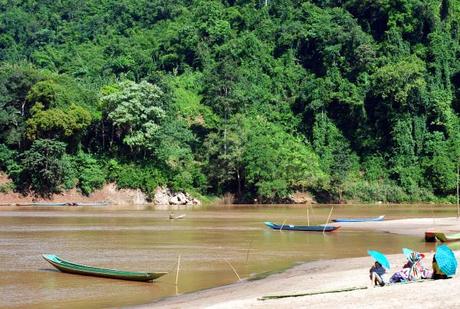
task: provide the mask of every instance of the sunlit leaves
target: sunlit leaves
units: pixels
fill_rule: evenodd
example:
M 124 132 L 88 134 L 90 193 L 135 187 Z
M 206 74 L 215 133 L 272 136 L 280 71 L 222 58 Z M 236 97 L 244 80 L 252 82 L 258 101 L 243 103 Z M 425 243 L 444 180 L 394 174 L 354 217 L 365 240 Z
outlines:
M 80 106 L 73 104 L 65 108 L 56 108 L 44 109 L 44 106 L 40 103 L 36 103 L 31 110 L 31 116 L 27 121 L 27 129 L 26 133 L 28 138 L 32 140 L 39 138 L 52 138 L 63 139 L 68 138 L 74 135 L 82 133 L 83 130 L 88 127 L 92 120 L 91 115 L 87 110 Z
M 118 90 L 104 96 L 101 99 L 108 114 L 108 119 L 110 119 L 123 137 L 123 142 L 130 146 L 151 149 L 155 148 L 156 135 L 160 129 L 161 123 L 166 117 L 166 107 L 163 92 L 158 86 L 150 84 L 144 81 L 140 83 L 136 83 L 131 81 L 124 81 L 117 86 Z

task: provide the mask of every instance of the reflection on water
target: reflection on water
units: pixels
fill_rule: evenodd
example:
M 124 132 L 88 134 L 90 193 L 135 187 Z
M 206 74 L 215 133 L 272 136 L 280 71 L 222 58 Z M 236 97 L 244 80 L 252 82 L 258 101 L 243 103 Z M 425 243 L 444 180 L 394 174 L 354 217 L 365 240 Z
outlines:
M 180 293 L 236 282 L 237 277 L 227 263 L 227 259 L 242 277 L 283 269 L 296 263 L 314 260 L 360 256 L 366 255 L 366 250 L 371 248 L 388 253 L 398 253 L 403 246 L 426 252 L 432 250 L 434 245 L 424 243 L 421 238 L 379 233 L 344 230 L 328 233 L 274 231 L 265 227 L 261 222 L 268 221 L 290 224 L 307 224 L 307 213 L 305 208 L 279 207 L 244 207 L 238 206 L 182 211 L 187 217 L 182 220 L 168 220 L 168 211 L 142 210 L 119 210 L 95 208 L 42 208 L 24 207 L 0 211 L 0 306 L 7 307 L 47 308 L 51 305 L 58 307 L 95 308 L 111 306 L 125 306 L 150 302 L 161 297 L 175 294 L 175 271 L 177 256 L 181 254 L 181 263 L 178 288 Z M 155 283 L 142 283 L 65 274 L 53 270 L 51 266 L 40 257 L 44 253 L 52 253 L 68 260 L 90 265 L 136 271 L 171 271 Z M 383 214 L 389 219 L 408 217 L 454 216 L 456 212 L 454 208 L 394 206 L 347 206 L 334 207 L 333 217 L 377 216 Z M 324 224 L 331 206 L 317 206 L 309 210 L 310 224 Z

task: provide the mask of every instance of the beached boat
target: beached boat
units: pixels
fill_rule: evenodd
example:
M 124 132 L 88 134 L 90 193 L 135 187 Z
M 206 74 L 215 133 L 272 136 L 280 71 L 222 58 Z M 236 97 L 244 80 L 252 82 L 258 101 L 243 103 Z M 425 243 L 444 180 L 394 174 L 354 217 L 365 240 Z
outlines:
M 78 274 L 82 275 L 93 276 L 117 279 L 136 281 L 141 281 L 145 282 L 154 280 L 168 273 L 165 272 L 157 272 L 153 273 L 141 272 L 136 272 L 126 271 L 104 268 L 95 267 L 74 263 L 60 259 L 58 256 L 54 255 L 46 254 L 42 254 L 43 258 L 59 270 L 66 273 Z
M 382 216 L 371 218 L 340 218 L 334 219 L 331 221 L 338 222 L 370 222 L 379 221 L 383 221 L 385 216 L 383 214 Z
M 90 206 L 92 207 L 105 206 L 109 205 L 109 203 L 104 201 L 105 202 L 34 202 L 27 205 L 38 206 Z
M 31 203 L 32 205 L 33 206 L 66 206 L 67 204 L 68 203 L 58 202 L 35 202 Z
M 435 232 L 430 231 L 426 231 L 428 232 L 425 232 L 425 242 L 436 242 L 436 237 Z
M 75 202 L 74 204 L 77 206 L 97 207 L 100 207 L 109 205 L 109 202 Z
M 264 222 L 265 225 L 273 229 L 278 230 L 282 230 L 303 231 L 312 231 L 321 232 L 325 231 L 326 232 L 330 232 L 335 230 L 339 228 L 340 226 L 325 225 L 313 226 L 290 225 L 289 224 L 281 225 L 270 222 Z
M 460 233 L 452 234 L 447 234 L 439 232 L 435 232 L 435 237 L 442 242 L 447 242 L 460 241 Z

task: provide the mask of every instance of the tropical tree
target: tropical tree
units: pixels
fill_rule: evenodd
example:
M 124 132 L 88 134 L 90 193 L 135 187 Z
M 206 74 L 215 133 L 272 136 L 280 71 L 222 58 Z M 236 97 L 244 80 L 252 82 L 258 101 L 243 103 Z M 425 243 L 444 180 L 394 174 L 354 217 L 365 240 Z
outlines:
M 21 184 L 25 189 L 29 189 L 36 193 L 47 197 L 53 193 L 59 192 L 64 181 L 64 177 L 66 172 L 66 167 L 63 158 L 65 152 L 66 146 L 64 143 L 48 139 L 39 139 L 34 141 L 34 142 L 29 150 L 23 152 L 21 162 L 22 167 Z

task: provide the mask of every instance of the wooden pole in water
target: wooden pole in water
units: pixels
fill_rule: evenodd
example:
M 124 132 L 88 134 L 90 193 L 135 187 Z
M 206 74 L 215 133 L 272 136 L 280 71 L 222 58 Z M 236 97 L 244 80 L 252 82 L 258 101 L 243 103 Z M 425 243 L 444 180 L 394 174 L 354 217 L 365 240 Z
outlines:
M 281 226 L 280 230 L 281 232 L 284 226 L 286 221 L 287 221 L 287 217 L 283 222 Z
M 231 268 L 237 277 L 240 282 L 241 280 L 241 279 L 236 270 L 230 262 L 226 259 L 224 259 Z
M 326 222 L 324 226 L 323 233 L 324 235 L 325 231 L 325 230 L 327 226 L 333 211 L 333 206 L 332 206 L 328 217 Z
M 247 248 L 246 262 L 245 262 L 247 265 L 248 261 L 249 255 L 252 245 L 252 238 L 249 243 L 248 250 Z
M 176 273 L 176 278 L 175 282 L 176 290 L 176 295 L 178 295 L 178 281 L 179 275 L 180 265 L 181 255 L 178 256 L 178 261 Z

